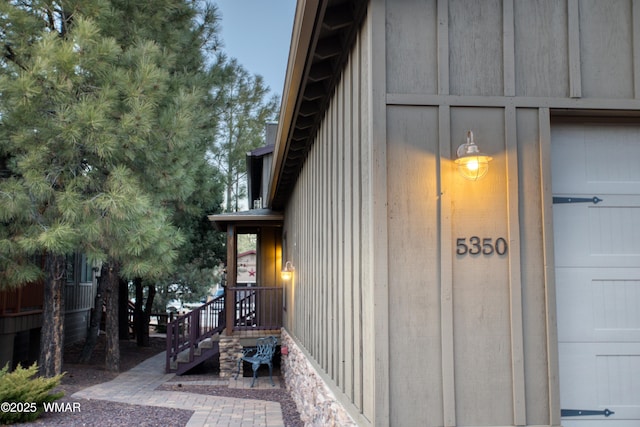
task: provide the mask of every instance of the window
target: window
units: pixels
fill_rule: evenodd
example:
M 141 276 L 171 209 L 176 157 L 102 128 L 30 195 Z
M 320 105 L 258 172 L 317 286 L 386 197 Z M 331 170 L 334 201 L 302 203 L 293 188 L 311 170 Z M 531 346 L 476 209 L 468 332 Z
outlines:
M 92 283 L 92 266 L 89 261 L 86 255 L 82 254 L 80 257 L 80 277 L 79 279 L 80 283 Z

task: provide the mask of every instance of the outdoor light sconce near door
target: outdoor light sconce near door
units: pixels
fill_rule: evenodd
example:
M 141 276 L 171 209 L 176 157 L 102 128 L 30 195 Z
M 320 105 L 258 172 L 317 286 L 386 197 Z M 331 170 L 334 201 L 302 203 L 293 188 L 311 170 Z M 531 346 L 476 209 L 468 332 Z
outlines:
M 479 151 L 479 147 L 476 145 L 472 131 L 468 131 L 467 136 L 467 142 L 459 146 L 457 150 L 457 159 L 455 160 L 459 173 L 466 179 L 473 181 L 478 180 L 487 174 L 489 167 L 489 162 L 493 158 Z
M 285 281 L 290 281 L 293 275 L 293 271 L 295 271 L 295 269 L 293 266 L 291 261 L 287 261 L 284 268 L 281 272 L 281 278 Z

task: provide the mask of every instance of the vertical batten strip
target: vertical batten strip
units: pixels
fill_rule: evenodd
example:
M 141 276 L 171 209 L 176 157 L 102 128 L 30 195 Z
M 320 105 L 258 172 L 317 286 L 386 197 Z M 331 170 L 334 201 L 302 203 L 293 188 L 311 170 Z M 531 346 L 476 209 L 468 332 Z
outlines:
M 640 99 L 640 0 L 632 0 L 632 46 L 633 62 L 634 70 L 633 68 L 634 82 L 634 95 L 635 99 Z
M 303 232 L 297 228 L 292 227 L 287 229 L 286 241 L 289 248 L 293 241 L 292 255 L 286 254 L 290 257 L 295 257 L 299 265 L 293 264 L 299 269 L 294 275 L 294 279 L 290 282 L 291 290 L 291 299 L 287 303 L 287 310 L 294 308 L 293 303 L 296 302 L 295 309 L 300 305 L 307 308 L 310 297 L 310 290 L 314 282 L 314 278 L 312 269 L 314 265 L 310 260 L 309 254 L 315 251 L 314 239 L 308 238 L 314 231 L 313 229 Z M 299 211 L 297 220 L 294 224 L 301 224 L 305 214 L 315 210 L 311 208 L 313 205 L 313 196 L 310 191 L 305 191 L 308 187 L 310 182 L 316 182 L 318 171 L 316 168 L 310 170 L 307 176 L 308 180 L 307 185 L 301 188 L 305 202 L 305 210 Z M 308 333 L 307 328 L 299 328 L 304 332 L 299 336 L 303 337 L 304 342 L 308 342 Z M 296 311 L 296 317 L 301 315 L 300 311 Z M 313 163 L 317 162 L 313 159 L 318 156 L 312 155 Z M 293 236 L 290 234 L 293 230 Z M 301 304 L 296 303 L 300 301 Z
M 362 309 L 363 279 L 361 267 L 362 263 L 363 234 L 362 230 L 364 217 L 362 214 L 364 201 L 362 195 L 362 189 L 364 177 L 361 166 L 362 152 L 361 146 L 362 142 L 361 130 L 365 123 L 365 116 L 362 109 L 363 103 L 362 95 L 363 87 L 361 80 L 363 73 L 360 60 L 363 55 L 361 31 L 353 56 L 354 61 L 353 66 L 354 73 L 353 94 L 353 161 L 354 169 L 353 173 L 355 183 L 353 199 L 355 203 L 353 211 L 354 255 L 353 264 L 354 290 L 353 294 L 354 304 L 353 308 L 354 330 L 354 370 L 353 374 L 354 380 L 354 404 L 362 413 L 363 409 L 363 361 L 364 357 L 363 350 L 363 334 Z
M 333 112 L 331 120 L 331 126 L 332 130 L 331 135 L 331 205 L 331 234 L 332 246 L 331 251 L 332 261 L 331 274 L 332 278 L 331 293 L 331 326 L 332 334 L 330 346 L 330 353 L 331 378 L 333 378 L 339 388 L 340 386 L 340 371 L 338 368 L 338 336 L 340 332 L 339 298 L 340 292 L 340 223 L 339 219 L 340 215 L 340 166 L 339 157 L 340 146 L 339 142 L 340 128 L 339 124 L 340 112 L 340 84 L 338 84 L 331 100 L 331 107 Z
M 444 426 L 456 426 L 455 408 L 454 345 L 453 328 L 453 286 L 452 281 L 451 206 L 451 200 L 448 192 L 451 188 L 450 181 L 451 167 L 448 161 L 451 157 L 450 138 L 450 110 L 448 106 L 440 106 L 439 111 L 439 147 L 440 155 L 439 162 L 440 174 L 439 185 L 440 202 L 439 206 L 440 214 L 440 275 L 441 297 L 441 335 L 443 410 Z M 438 87 L 439 95 L 449 95 L 450 88 L 449 75 L 449 0 L 438 0 L 437 7 L 438 26 L 437 33 Z
M 333 225 L 332 221 L 333 215 L 333 202 L 332 198 L 333 182 L 333 161 L 332 163 L 333 149 L 332 141 L 333 139 L 332 118 L 329 110 L 323 123 L 325 130 L 325 136 L 327 148 L 326 163 L 326 192 L 324 201 L 326 206 L 326 216 L 325 221 L 328 234 L 325 249 L 325 282 L 322 286 L 322 290 L 325 307 L 325 340 L 323 344 L 324 358 L 324 362 L 323 367 L 326 373 L 332 378 L 333 373 L 332 368 L 333 355 L 331 346 L 333 338 L 333 315 L 332 311 L 333 307 L 332 303 L 333 281 Z
M 345 290 L 344 267 L 345 253 L 344 248 L 346 235 L 344 227 L 346 211 L 345 201 L 344 178 L 344 158 L 346 146 L 345 143 L 345 83 L 346 78 L 343 73 L 343 77 L 339 84 L 340 88 L 339 109 L 339 138 L 338 143 L 339 151 L 338 174 L 338 194 L 339 204 L 338 227 L 339 244 L 338 249 L 338 293 L 337 297 L 338 311 L 338 320 L 339 336 L 337 342 L 338 376 L 338 386 L 344 394 L 345 375 L 344 339 L 347 332 L 346 328 L 345 309 Z
M 334 379 L 333 360 L 334 362 L 333 343 L 335 336 L 334 312 L 335 262 L 335 227 L 334 223 L 335 215 L 334 209 L 335 201 L 335 174 L 334 150 L 335 130 L 334 121 L 335 109 L 331 107 L 335 104 L 335 95 L 330 100 L 324 122 L 327 132 L 328 153 L 327 157 L 328 187 L 326 203 L 328 211 L 327 214 L 327 228 L 328 234 L 327 259 L 325 264 L 327 280 L 326 288 L 327 320 L 327 340 L 325 344 L 327 351 L 325 369 L 330 378 Z
M 503 0 L 503 65 L 504 69 L 503 73 L 504 95 L 510 97 L 516 95 L 515 66 L 515 46 L 514 23 L 514 0 Z
M 344 107 L 344 153 L 345 157 L 344 196 L 345 201 L 344 224 L 344 239 L 345 243 L 344 254 L 344 313 L 345 333 L 343 337 L 343 359 L 346 363 L 344 375 L 344 385 L 343 390 L 352 402 L 354 401 L 353 388 L 353 367 L 355 360 L 353 350 L 354 327 L 353 316 L 353 294 L 356 282 L 353 277 L 351 264 L 348 260 L 354 260 L 353 247 L 354 228 L 353 219 L 353 207 L 354 203 L 353 190 L 354 185 L 353 168 L 354 161 L 352 156 L 353 150 L 352 126 L 356 123 L 352 101 L 352 88 L 353 78 L 352 65 L 354 56 L 353 52 L 345 70 Z
M 371 54 L 373 50 L 371 38 L 371 20 L 369 11 L 362 34 L 361 76 L 360 91 L 361 98 L 360 107 L 362 111 L 361 144 L 362 207 L 361 230 L 362 241 L 361 250 L 361 275 L 362 279 L 361 298 L 361 314 L 362 334 L 360 342 L 362 346 L 362 361 L 361 384 L 363 397 L 362 402 L 362 413 L 368 420 L 375 421 L 375 346 L 374 303 L 372 247 L 373 243 L 374 229 L 372 225 L 372 187 L 370 183 L 373 173 L 373 166 L 371 160 L 372 123 L 373 119 L 371 95 Z
M 284 308 L 288 331 L 296 336 L 304 339 L 306 334 L 305 328 L 301 327 L 297 311 L 299 304 L 306 304 L 305 289 L 309 286 L 309 282 L 304 280 L 299 280 L 299 274 L 295 274 L 294 281 L 282 283 L 285 288 L 286 296 Z M 303 257 L 306 253 L 305 248 L 301 247 L 296 238 L 298 233 L 295 224 L 299 224 L 299 220 L 302 215 L 304 208 L 296 210 L 296 215 L 285 218 L 285 222 L 282 235 L 283 248 L 282 253 L 281 268 L 285 266 L 286 261 L 295 257 L 295 261 L 298 263 L 297 267 L 303 265 L 308 269 L 312 264 L 307 264 L 306 260 L 298 256 L 299 252 Z M 302 190 L 295 190 L 299 193 L 304 193 L 300 196 L 305 199 L 305 205 L 308 205 L 308 195 Z M 310 170 L 307 173 L 307 181 L 311 180 L 314 172 Z M 300 242 L 302 242 L 305 236 L 301 236 Z M 300 187 L 302 189 L 306 188 L 306 184 Z M 294 306 L 294 300 L 298 303 Z M 304 282 L 304 286 L 300 284 Z
M 335 167 L 334 175 L 336 180 L 334 186 L 335 192 L 334 197 L 335 201 L 335 205 L 333 209 L 334 221 L 335 244 L 333 250 L 336 258 L 335 270 L 334 301 L 335 329 L 336 335 L 333 341 L 334 367 L 336 386 L 343 392 L 344 382 L 342 368 L 342 348 L 340 339 L 343 335 L 342 303 L 344 302 L 342 291 L 343 282 L 342 275 L 344 268 L 342 261 L 344 254 L 342 250 L 344 235 L 342 228 L 342 215 L 344 215 L 344 209 L 342 189 L 342 152 L 344 149 L 344 140 L 342 136 L 343 126 L 342 115 L 344 111 L 343 94 L 344 76 L 338 83 L 334 94 L 336 101 L 335 105 L 336 115 L 336 120 L 334 124 L 336 128 L 335 151 L 334 157 Z
M 505 110 L 506 161 L 507 181 L 507 203 L 509 246 L 509 271 L 511 330 L 511 348 L 513 387 L 513 399 L 514 425 L 526 425 L 526 409 L 523 322 L 522 293 L 520 235 L 518 158 L 516 108 L 509 105 Z
M 305 231 L 294 228 L 294 224 L 300 224 L 302 219 L 307 212 L 313 211 L 310 207 L 312 202 L 310 192 L 305 190 L 313 180 L 318 170 L 307 168 L 305 184 L 300 188 L 298 196 L 304 200 L 304 205 L 302 209 L 297 209 L 293 224 L 289 226 L 283 231 L 283 240 L 287 247 L 283 247 L 283 265 L 288 260 L 292 260 L 295 266 L 298 270 L 294 275 L 293 280 L 285 284 L 286 287 L 290 287 L 290 297 L 285 300 L 285 309 L 290 312 L 291 310 L 296 311 L 297 306 L 302 305 L 306 306 L 308 299 L 308 290 L 311 285 L 312 277 L 310 270 L 313 264 L 309 262 L 308 255 L 313 249 L 312 244 L 313 240 L 309 239 L 309 234 L 313 234 L 313 228 Z M 306 342 L 307 337 L 306 332 L 306 328 L 298 328 L 296 324 L 296 329 L 292 332 Z M 294 319 L 298 319 L 299 312 L 295 314 Z M 307 273 L 302 278 L 300 273 Z M 311 157 L 313 163 L 313 154 Z M 312 220 L 311 224 L 315 224 Z M 294 300 L 296 303 L 294 308 Z
M 313 194 L 313 205 L 316 211 L 317 229 L 316 234 L 324 227 L 321 197 L 323 196 L 324 176 L 324 172 L 322 166 L 322 144 L 320 137 L 320 131 L 315 137 L 314 151 L 316 158 L 316 178 L 319 185 L 317 193 Z M 316 262 L 311 263 L 317 266 L 313 270 L 314 276 L 307 294 L 307 299 L 305 302 L 306 312 L 311 314 L 315 318 L 321 314 L 319 311 L 321 304 L 312 305 L 312 301 L 317 301 L 317 290 L 320 286 L 320 282 L 323 276 L 318 274 L 318 265 L 322 263 L 322 253 L 323 241 L 319 238 L 313 249 L 313 252 Z M 309 329 L 309 333 L 314 333 L 314 335 L 309 335 L 307 342 L 310 345 L 309 350 L 313 350 L 316 360 L 318 360 L 318 354 L 314 352 L 316 349 L 315 344 L 322 333 L 316 327 L 315 330 Z M 300 313 L 301 317 L 305 317 L 305 313 Z M 319 319 L 315 321 L 319 324 Z
M 437 7 L 437 18 L 438 22 L 437 33 L 437 56 L 438 78 L 438 95 L 449 95 L 449 28 L 448 15 L 449 11 L 448 0 L 438 0 Z
M 581 89 L 581 73 L 580 40 L 580 27 L 579 4 L 578 0 L 568 0 L 568 36 L 569 42 L 568 46 L 569 50 L 569 75 L 570 97 L 575 98 L 579 98 L 582 96 Z
M 443 418 L 445 426 L 456 426 L 454 358 L 453 293 L 453 259 L 451 211 L 451 198 L 449 194 L 451 190 L 451 175 L 453 170 L 451 158 L 450 111 L 449 106 L 439 106 L 439 147 L 440 155 L 439 159 L 440 169 L 439 189 L 440 199 L 440 269 L 441 303 L 441 340 L 442 362 Z
M 371 0 L 365 24 L 368 30 L 369 61 L 366 65 L 366 72 L 369 76 L 368 87 L 369 99 L 367 100 L 369 117 L 369 138 L 371 150 L 369 154 L 370 169 L 369 173 L 371 178 L 368 184 L 369 204 L 371 211 L 369 219 L 372 243 L 368 249 L 370 282 L 373 286 L 371 296 L 364 304 L 370 304 L 370 310 L 367 314 L 367 319 L 374 328 L 366 334 L 373 344 L 373 355 L 368 355 L 374 377 L 373 402 L 374 425 L 390 425 L 389 334 L 388 236 L 387 156 L 386 95 L 386 21 L 386 0 Z M 383 52 L 375 56 L 373 52 Z
M 321 275 L 322 280 L 318 285 L 316 301 L 320 301 L 321 311 L 319 314 L 321 318 L 320 332 L 317 330 L 313 332 L 322 338 L 319 344 L 320 348 L 315 349 L 322 354 L 319 363 L 326 372 L 327 366 L 327 356 L 329 331 L 328 318 L 328 294 L 326 290 L 329 288 L 327 267 L 329 263 L 329 259 L 328 255 L 329 251 L 328 242 L 329 239 L 326 237 L 322 239 L 321 265 L 325 266 L 325 274 Z M 322 129 L 322 137 L 323 151 L 322 155 L 323 161 L 322 165 L 323 173 L 323 189 L 321 205 L 323 224 L 324 230 L 330 230 L 329 217 L 328 211 L 329 207 L 328 199 L 329 175 L 328 167 L 330 162 L 328 160 L 329 151 L 328 136 L 326 130 L 326 119 Z
M 556 302 L 555 283 L 555 268 L 553 242 L 552 185 L 551 178 L 551 135 L 550 112 L 549 108 L 540 108 L 539 110 L 541 187 L 544 264 L 545 268 L 544 273 L 547 323 L 546 327 L 547 337 L 547 344 L 549 387 L 549 424 L 553 426 L 560 426 L 560 418 L 559 369 Z
M 311 289 L 315 289 L 318 280 L 317 269 L 317 262 L 312 261 L 317 258 L 319 251 L 319 239 L 314 239 L 320 225 L 319 211 L 316 207 L 318 202 L 316 201 L 317 193 L 306 190 L 307 208 L 311 216 L 313 227 L 309 235 L 309 241 L 305 242 L 295 240 L 297 245 L 304 246 L 299 248 L 305 255 L 305 265 L 298 266 L 305 270 L 294 275 L 296 286 L 303 277 L 297 277 L 303 275 L 307 279 L 299 283 L 305 291 L 305 296 L 303 302 L 306 312 L 310 312 L 309 306 L 312 294 Z M 318 166 L 319 162 L 319 157 L 316 145 L 312 152 L 310 158 L 313 170 L 310 176 L 311 181 L 306 188 L 310 188 L 311 182 L 320 183 L 320 176 L 321 170 Z M 309 343 L 310 337 L 306 334 L 304 342 Z M 297 312 L 296 315 L 304 317 L 302 313 Z M 303 218 L 301 218 L 299 224 L 303 224 Z M 291 302 L 295 301 L 297 306 L 297 298 Z

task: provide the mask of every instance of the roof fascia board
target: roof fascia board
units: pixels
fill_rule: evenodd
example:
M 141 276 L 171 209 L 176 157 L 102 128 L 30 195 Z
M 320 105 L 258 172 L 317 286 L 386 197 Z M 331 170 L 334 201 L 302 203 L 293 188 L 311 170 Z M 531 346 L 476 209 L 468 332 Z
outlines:
M 321 0 L 300 0 L 297 5 L 294 22 L 282 100 L 280 109 L 279 122 L 274 153 L 274 160 L 272 164 L 271 179 L 268 196 L 268 206 L 271 206 L 275 195 L 282 170 L 284 161 L 289 150 L 289 135 L 298 102 L 301 87 L 305 73 L 305 68 L 309 66 L 311 61 L 309 57 L 313 41 L 315 30 L 320 13 Z
M 281 227 L 284 217 L 283 212 L 272 211 L 268 209 L 258 209 L 254 210 L 237 212 L 224 213 L 208 215 L 208 219 L 218 231 L 226 231 L 228 224 L 234 224 L 237 228 L 246 227 L 257 227 L 262 226 Z

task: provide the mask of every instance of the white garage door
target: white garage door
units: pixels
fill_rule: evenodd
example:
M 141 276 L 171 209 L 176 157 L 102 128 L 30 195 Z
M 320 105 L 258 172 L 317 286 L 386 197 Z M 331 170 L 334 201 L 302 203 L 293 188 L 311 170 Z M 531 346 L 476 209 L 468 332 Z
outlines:
M 562 425 L 566 427 L 640 427 L 640 125 L 590 125 L 562 124 L 552 128 L 552 177 L 558 325 L 561 407 L 563 411 Z

